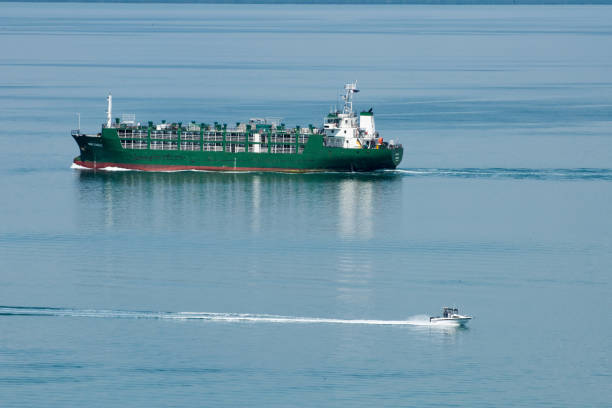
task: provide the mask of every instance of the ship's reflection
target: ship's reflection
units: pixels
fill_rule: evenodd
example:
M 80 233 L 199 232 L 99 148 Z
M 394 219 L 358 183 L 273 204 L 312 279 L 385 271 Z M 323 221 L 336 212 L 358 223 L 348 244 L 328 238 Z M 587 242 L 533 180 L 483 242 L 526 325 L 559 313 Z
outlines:
M 373 193 L 374 187 L 371 181 L 364 182 L 354 179 L 340 181 L 339 190 L 339 214 L 338 233 L 341 238 L 350 238 L 371 239 L 373 232 Z
M 224 230 L 249 226 L 249 231 L 256 235 L 269 233 L 270 229 L 295 228 L 307 229 L 315 222 L 325 222 L 336 231 L 336 236 L 343 240 L 359 239 L 368 240 L 374 236 L 376 198 L 381 192 L 381 185 L 392 183 L 398 188 L 400 176 L 390 173 L 348 174 L 335 173 L 319 174 L 247 173 L 186 172 L 168 173 L 153 173 L 129 171 L 97 171 L 75 170 L 77 200 L 82 204 L 77 207 L 81 217 L 79 221 L 85 224 L 103 225 L 106 229 L 144 226 L 164 228 L 170 219 L 175 227 L 189 227 L 199 224 L 208 228 L 218 228 Z
M 251 198 L 252 206 L 253 210 L 251 218 L 251 226 L 252 232 L 256 233 L 260 231 L 261 221 L 261 215 L 260 211 L 262 198 L 261 195 L 261 178 L 258 174 L 254 174 L 251 181 Z
M 112 183 L 110 179 L 106 179 L 103 183 L 103 191 L 104 199 L 103 201 L 105 205 L 104 212 L 105 216 L 104 221 L 105 219 L 104 225 L 108 228 L 112 228 L 114 224 L 113 203 L 114 203 L 113 196 L 113 188 Z
M 365 256 L 359 256 L 352 252 L 340 252 L 337 257 L 337 273 L 336 277 L 337 289 L 337 294 L 336 299 L 341 310 L 354 310 L 370 303 L 372 289 L 371 280 L 374 278 L 373 271 L 372 259 Z

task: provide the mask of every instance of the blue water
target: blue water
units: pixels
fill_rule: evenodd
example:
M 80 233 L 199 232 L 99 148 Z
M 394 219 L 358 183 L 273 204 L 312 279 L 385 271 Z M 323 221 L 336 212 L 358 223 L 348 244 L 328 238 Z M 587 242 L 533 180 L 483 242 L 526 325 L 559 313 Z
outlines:
M 419 6 L 40 4 L 0 3 L 0 358 L 0 407 L 334 406 L 479 406 L 578 407 L 611 404 L 612 220 L 612 6 Z M 358 79 L 357 109 L 373 107 L 380 133 L 405 145 L 401 169 L 367 174 L 259 174 L 92 172 L 69 168 L 78 151 L 69 134 L 80 112 L 82 130 L 96 133 L 104 119 L 105 95 L 113 91 L 115 113 L 135 113 L 137 120 L 236 122 L 255 117 L 280 116 L 287 125 L 319 124 L 346 80 Z M 426 321 L 444 305 L 455 305 L 475 318 L 467 328 L 435 327 Z

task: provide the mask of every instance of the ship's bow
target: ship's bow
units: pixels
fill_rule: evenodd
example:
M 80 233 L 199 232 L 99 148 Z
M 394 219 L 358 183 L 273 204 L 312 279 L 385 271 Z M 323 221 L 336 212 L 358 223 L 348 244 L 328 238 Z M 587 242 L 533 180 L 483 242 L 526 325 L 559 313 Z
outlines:
M 403 156 L 403 148 L 402 146 L 398 146 L 398 147 L 391 149 L 391 159 L 393 164 L 393 168 L 395 168 L 399 165 L 402 160 Z

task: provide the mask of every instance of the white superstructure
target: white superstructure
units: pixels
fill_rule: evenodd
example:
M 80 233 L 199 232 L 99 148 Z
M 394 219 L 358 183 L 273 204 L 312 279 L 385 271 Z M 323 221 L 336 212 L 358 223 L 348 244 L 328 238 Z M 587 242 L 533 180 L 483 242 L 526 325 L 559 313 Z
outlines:
M 350 148 L 356 149 L 363 148 L 373 148 L 380 143 L 375 127 L 372 109 L 366 112 L 361 112 L 358 118 L 353 111 L 353 95 L 360 91 L 357 87 L 357 81 L 345 84 L 343 97 L 344 105 L 342 111 L 337 110 L 329 113 L 325 118 L 323 131 L 327 137 L 327 146 Z

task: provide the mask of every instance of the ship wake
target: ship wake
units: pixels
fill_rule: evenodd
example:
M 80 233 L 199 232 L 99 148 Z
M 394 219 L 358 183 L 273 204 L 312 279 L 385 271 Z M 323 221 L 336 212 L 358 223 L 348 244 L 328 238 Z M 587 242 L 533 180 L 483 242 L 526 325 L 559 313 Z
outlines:
M 457 178 L 479 178 L 502 179 L 529 180 L 589 180 L 612 181 L 612 169 L 606 168 L 547 169 L 513 168 L 411 168 L 413 169 L 406 168 L 402 169 L 386 170 L 383 172 L 399 174 L 410 177 L 434 177 Z

